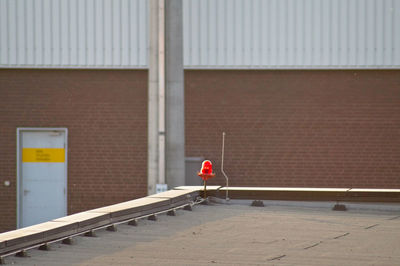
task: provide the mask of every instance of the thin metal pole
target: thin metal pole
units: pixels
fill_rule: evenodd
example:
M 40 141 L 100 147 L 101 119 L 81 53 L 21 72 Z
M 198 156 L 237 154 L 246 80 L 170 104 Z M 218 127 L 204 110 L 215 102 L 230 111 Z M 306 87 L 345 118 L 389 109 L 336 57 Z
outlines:
M 208 198 L 207 197 L 206 188 L 206 180 L 204 180 L 204 199 Z
M 225 132 L 223 132 L 222 137 L 222 152 L 221 167 L 221 171 L 224 176 L 226 180 L 226 201 L 229 201 L 229 195 L 228 191 L 229 187 L 229 179 L 224 171 L 223 167 L 224 161 L 224 148 L 225 136 Z

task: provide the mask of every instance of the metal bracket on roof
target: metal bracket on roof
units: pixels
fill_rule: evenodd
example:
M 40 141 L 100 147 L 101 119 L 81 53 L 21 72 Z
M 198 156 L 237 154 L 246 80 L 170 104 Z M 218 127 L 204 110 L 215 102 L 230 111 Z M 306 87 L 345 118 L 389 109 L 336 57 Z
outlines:
M 45 251 L 49 251 L 50 249 L 50 245 L 47 243 L 45 243 L 43 244 L 37 248 L 40 250 Z
M 71 237 L 70 237 L 63 239 L 61 243 L 64 244 L 68 245 L 72 245 L 73 241 Z
M 157 221 L 157 217 L 156 214 L 154 214 L 149 216 L 148 215 L 148 220 L 155 221 Z
M 27 251 L 24 249 L 22 250 L 21 250 L 14 255 L 17 257 L 28 257 Z
M 133 219 L 129 221 L 128 224 L 129 225 L 134 226 L 138 226 L 138 224 L 137 219 Z
M 337 199 L 337 201 L 335 205 L 333 206 L 332 210 L 339 211 L 346 211 L 347 209 L 345 205 L 344 204 L 340 204 L 339 201 L 339 199 Z M 345 192 L 346 196 L 350 190 L 351 191 L 352 188 L 350 188 L 346 190 Z
M 208 197 L 206 198 L 199 204 L 204 205 L 210 205 L 210 201 Z
M 345 211 L 347 210 L 346 205 L 337 203 L 338 204 L 335 204 L 333 208 L 332 209 L 332 210 L 339 211 Z
M 254 200 L 251 205 L 251 206 L 260 207 L 264 207 L 265 206 L 263 202 L 264 201 L 258 200 Z
M 116 232 L 117 230 L 116 226 L 113 224 L 109 226 L 105 229 L 108 231 L 112 232 Z
M 95 230 L 91 230 L 87 231 L 85 234 L 84 232 L 84 236 L 89 237 L 96 237 L 96 235 L 94 231 Z
M 192 211 L 193 209 L 192 210 L 192 206 L 193 205 L 189 204 L 187 205 L 183 208 L 183 209 L 187 211 Z
M 176 212 L 174 209 L 169 211 L 167 213 L 168 216 L 176 216 Z

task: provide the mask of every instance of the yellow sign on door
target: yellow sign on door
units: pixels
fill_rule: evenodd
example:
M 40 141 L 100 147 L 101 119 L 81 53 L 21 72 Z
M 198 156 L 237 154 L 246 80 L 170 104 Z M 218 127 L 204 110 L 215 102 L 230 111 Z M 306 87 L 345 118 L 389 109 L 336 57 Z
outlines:
M 64 163 L 65 161 L 65 149 L 63 148 L 23 148 L 22 153 L 22 162 L 27 163 Z

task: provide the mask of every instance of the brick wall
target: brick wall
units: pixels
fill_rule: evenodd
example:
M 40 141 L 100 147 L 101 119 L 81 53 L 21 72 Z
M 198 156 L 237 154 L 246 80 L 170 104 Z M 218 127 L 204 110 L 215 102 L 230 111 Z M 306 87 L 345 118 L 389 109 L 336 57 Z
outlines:
M 210 184 L 225 184 L 220 170 L 222 131 L 226 132 L 226 146 L 224 167 L 232 186 L 275 186 L 322 187 L 400 188 L 400 71 L 253 71 L 187 71 L 185 75 L 186 133 L 186 156 L 203 156 L 213 161 L 217 176 Z
M 0 232 L 16 228 L 16 127 L 68 127 L 68 212 L 72 213 L 144 196 L 147 192 L 147 106 L 147 71 L 126 71 L 120 70 L 112 71 L 66 70 L 0 70 L 0 209 L 2 213 L 0 220 Z M 11 180 L 11 186 L 6 188 L 3 184 L 5 180 Z
M 191 70 L 185 72 L 185 104 L 186 156 L 205 157 L 213 161 L 217 176 L 210 184 L 225 184 L 220 169 L 222 131 L 226 131 L 225 169 L 233 186 L 355 187 L 400 188 L 400 71 L 233 71 L 209 71 Z M 144 196 L 147 191 L 146 164 L 147 154 L 147 70 L 0 70 L 0 211 L 0 232 L 16 228 L 16 127 L 67 127 L 69 131 L 68 168 L 68 212 L 72 213 Z M 11 180 L 10 188 L 3 185 L 5 180 Z

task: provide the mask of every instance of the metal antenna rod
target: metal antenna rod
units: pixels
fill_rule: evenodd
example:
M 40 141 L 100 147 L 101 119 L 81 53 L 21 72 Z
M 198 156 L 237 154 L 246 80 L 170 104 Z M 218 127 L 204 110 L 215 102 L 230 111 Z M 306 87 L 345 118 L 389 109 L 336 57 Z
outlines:
M 228 192 L 229 184 L 229 179 L 223 169 L 224 157 L 224 148 L 225 136 L 225 132 L 223 132 L 222 135 L 222 154 L 221 167 L 221 171 L 224 176 L 226 180 L 226 201 L 229 201 L 229 196 Z

